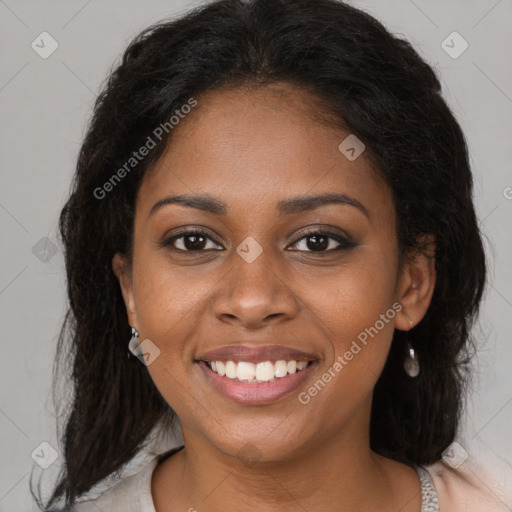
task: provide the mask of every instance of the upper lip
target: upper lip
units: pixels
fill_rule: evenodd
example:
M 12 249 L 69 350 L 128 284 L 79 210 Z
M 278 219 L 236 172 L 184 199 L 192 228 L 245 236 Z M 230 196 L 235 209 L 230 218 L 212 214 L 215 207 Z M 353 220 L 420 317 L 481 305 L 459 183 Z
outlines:
M 256 363 L 266 361 L 290 360 L 303 361 L 313 361 L 318 358 L 313 354 L 280 345 L 268 345 L 258 346 L 243 344 L 235 344 L 222 347 L 202 353 L 196 357 L 196 361 L 244 361 Z

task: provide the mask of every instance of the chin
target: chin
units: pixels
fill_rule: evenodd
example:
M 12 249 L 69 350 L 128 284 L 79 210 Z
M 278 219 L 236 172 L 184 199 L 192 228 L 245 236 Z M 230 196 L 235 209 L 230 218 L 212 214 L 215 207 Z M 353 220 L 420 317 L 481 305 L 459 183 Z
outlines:
M 242 422 L 238 421 L 235 429 L 226 424 L 226 431 L 220 427 L 219 438 L 210 438 L 210 443 L 227 456 L 236 458 L 245 462 L 250 466 L 258 462 L 276 462 L 296 457 L 307 443 L 303 429 L 296 422 L 294 430 L 290 432 L 290 425 L 281 417 L 266 421 L 256 426 L 254 421 Z M 249 423 L 245 429 L 244 423 Z M 227 432 L 234 433 L 231 436 Z

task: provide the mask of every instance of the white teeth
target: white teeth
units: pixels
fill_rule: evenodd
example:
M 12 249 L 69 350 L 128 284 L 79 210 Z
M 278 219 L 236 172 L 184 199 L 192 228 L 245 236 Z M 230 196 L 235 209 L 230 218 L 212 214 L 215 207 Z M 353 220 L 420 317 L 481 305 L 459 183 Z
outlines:
M 215 371 L 221 376 L 224 376 L 226 373 L 225 369 L 225 365 L 224 363 L 220 361 L 216 361 L 216 370 L 213 370 Z M 212 371 L 213 369 L 213 367 L 212 366 Z
M 308 366 L 308 361 L 291 361 L 279 360 L 274 363 L 270 361 L 260 362 L 256 364 L 244 361 L 236 362 L 230 360 L 226 362 L 220 361 L 210 361 L 208 362 L 212 370 L 222 376 L 235 380 L 247 382 L 271 382 L 278 378 L 282 378 L 289 374 L 293 374 L 304 369 Z
M 231 379 L 235 379 L 237 376 L 237 365 L 232 361 L 227 361 L 225 370 L 226 372 L 226 377 L 230 378 Z
M 254 379 L 255 371 L 255 365 L 250 362 L 239 362 L 237 366 L 237 370 L 236 375 L 239 380 L 250 380 Z
M 279 378 L 279 377 L 283 377 L 287 375 L 287 364 L 285 360 L 280 360 L 276 362 L 274 366 L 275 368 L 275 376 Z
M 257 363 L 256 370 L 256 379 L 258 380 L 267 382 L 274 379 L 274 365 L 269 361 L 264 362 Z

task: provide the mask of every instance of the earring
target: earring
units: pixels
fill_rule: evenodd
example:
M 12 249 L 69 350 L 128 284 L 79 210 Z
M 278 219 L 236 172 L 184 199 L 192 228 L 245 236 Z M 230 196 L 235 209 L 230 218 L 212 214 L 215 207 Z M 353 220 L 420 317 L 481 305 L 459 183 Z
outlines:
M 128 347 L 129 352 L 128 353 L 128 358 L 130 357 L 130 353 L 134 355 L 134 356 L 138 356 L 140 352 L 138 337 L 139 339 L 139 333 L 136 329 L 132 327 L 131 329 L 132 331 L 132 336 L 129 342 Z
M 404 369 L 406 373 L 409 377 L 414 378 L 418 376 L 420 372 L 420 366 L 419 362 L 418 357 L 414 349 L 410 343 L 408 339 L 406 339 L 406 345 L 407 355 L 404 362 Z

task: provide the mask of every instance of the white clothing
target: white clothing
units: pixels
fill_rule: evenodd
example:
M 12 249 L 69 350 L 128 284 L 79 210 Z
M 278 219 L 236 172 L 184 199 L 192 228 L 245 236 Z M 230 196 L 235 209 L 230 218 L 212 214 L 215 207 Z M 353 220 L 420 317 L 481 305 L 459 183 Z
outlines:
M 461 462 L 460 456 L 454 460 L 447 459 L 425 467 L 433 482 L 432 492 L 426 491 L 422 482 L 423 505 L 422 512 L 505 512 L 512 512 L 512 467 L 505 461 L 496 456 L 491 457 L 483 452 L 483 446 L 479 447 L 481 457 L 475 457 L 474 451 L 476 444 L 468 456 L 459 467 L 451 467 L 447 462 L 454 466 Z M 169 446 L 169 438 L 158 433 L 157 426 L 151 435 L 154 441 L 145 449 L 137 454 L 124 468 L 119 476 L 107 478 L 98 483 L 87 493 L 79 498 L 78 503 L 72 508 L 72 512 L 156 512 L 151 493 L 151 480 L 153 471 L 164 454 L 172 449 L 172 453 L 179 451 L 181 444 Z M 428 475 L 424 475 L 423 479 L 429 479 Z

